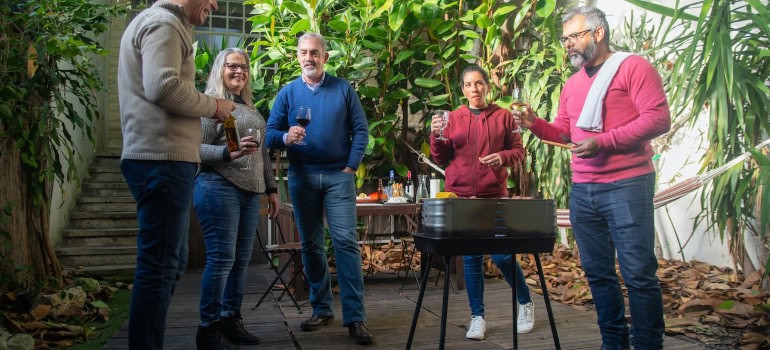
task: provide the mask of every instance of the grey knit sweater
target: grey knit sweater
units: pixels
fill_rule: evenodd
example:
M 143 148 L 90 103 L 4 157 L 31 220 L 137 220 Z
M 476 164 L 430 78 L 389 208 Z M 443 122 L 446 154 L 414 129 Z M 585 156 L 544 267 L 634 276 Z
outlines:
M 259 193 L 274 193 L 277 188 L 272 164 L 269 155 L 268 150 L 264 145 L 264 137 L 266 130 L 266 123 L 261 115 L 256 111 L 249 108 L 243 104 L 236 104 L 236 108 L 232 113 L 236 119 L 239 132 L 243 136 L 246 128 L 251 127 L 260 131 L 263 142 L 259 152 L 230 161 L 229 154 L 226 150 L 226 139 L 222 123 L 217 123 L 209 118 L 201 118 L 202 130 L 201 158 L 203 167 L 202 171 L 215 171 L 237 187 L 247 191 Z M 251 158 L 250 170 L 243 170 L 248 164 L 249 158 Z
M 121 41 L 118 68 L 118 87 L 123 144 L 122 159 L 183 161 L 198 163 L 201 138 L 200 121 L 202 117 L 212 116 L 216 110 L 215 98 L 197 92 L 194 86 L 195 67 L 191 27 L 183 6 L 161 0 L 134 18 L 127 27 Z

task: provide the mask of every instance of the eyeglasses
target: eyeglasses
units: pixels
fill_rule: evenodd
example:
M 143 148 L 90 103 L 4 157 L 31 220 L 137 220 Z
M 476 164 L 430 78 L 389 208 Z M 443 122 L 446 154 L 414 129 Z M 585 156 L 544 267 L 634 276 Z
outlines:
M 241 68 L 242 71 L 247 72 L 249 71 L 249 65 L 247 64 L 227 63 L 225 63 L 224 66 L 229 70 L 234 72 L 235 71 L 239 68 Z
M 569 43 L 576 42 L 583 37 L 588 33 L 594 30 L 595 29 L 588 29 L 583 31 L 571 34 L 564 37 L 561 37 L 558 39 L 562 45 Z

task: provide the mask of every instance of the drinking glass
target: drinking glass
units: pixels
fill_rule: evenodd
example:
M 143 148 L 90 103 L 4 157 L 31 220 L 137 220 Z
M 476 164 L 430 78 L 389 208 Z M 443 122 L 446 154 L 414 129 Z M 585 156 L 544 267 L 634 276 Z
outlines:
M 514 88 L 512 94 L 512 109 L 517 110 L 523 113 L 527 113 L 528 103 L 526 95 L 526 90 L 519 88 Z M 519 124 L 517 129 L 512 132 L 516 133 L 522 133 L 527 130 Z
M 301 127 L 306 128 L 309 124 L 311 120 L 311 111 L 310 107 L 306 107 L 300 106 L 297 112 L 296 118 L 297 122 Z M 297 145 L 308 145 L 304 140 L 297 143 Z
M 252 163 L 252 157 L 259 152 L 259 148 L 261 144 L 261 133 L 259 129 L 253 128 L 246 128 L 245 131 L 244 137 L 251 136 L 253 137 L 253 141 L 256 145 L 258 151 L 253 154 L 247 155 L 247 166 L 240 168 L 243 170 L 250 170 Z
M 449 112 L 447 111 L 439 111 L 436 113 L 441 115 L 442 124 L 441 125 L 440 134 L 436 139 L 436 140 L 445 141 L 448 139 L 444 137 L 444 130 L 447 126 L 449 121 Z

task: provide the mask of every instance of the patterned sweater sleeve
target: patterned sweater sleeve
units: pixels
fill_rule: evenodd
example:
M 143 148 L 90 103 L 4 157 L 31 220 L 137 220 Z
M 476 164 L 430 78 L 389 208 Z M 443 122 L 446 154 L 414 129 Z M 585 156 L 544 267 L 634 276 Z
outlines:
M 201 146 L 201 150 L 200 154 L 202 165 L 211 165 L 226 162 L 224 157 L 226 146 L 222 145 L 216 145 L 214 144 L 222 130 L 214 120 L 209 118 L 201 118 L 201 129 L 202 135 Z

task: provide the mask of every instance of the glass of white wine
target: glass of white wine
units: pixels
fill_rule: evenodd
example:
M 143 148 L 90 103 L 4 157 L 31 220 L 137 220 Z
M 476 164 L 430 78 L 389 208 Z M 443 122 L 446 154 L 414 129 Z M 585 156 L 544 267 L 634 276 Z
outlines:
M 528 101 L 526 95 L 526 90 L 521 88 L 517 87 L 513 89 L 512 96 L 512 109 L 517 110 L 523 113 L 527 113 L 528 108 Z M 519 124 L 517 129 L 512 132 L 516 133 L 522 133 L 527 130 Z
M 444 110 L 445 111 L 437 111 L 437 114 L 441 116 L 441 123 L 440 134 L 436 139 L 436 140 L 445 141 L 447 140 L 444 135 L 444 131 L 447 126 L 449 122 L 449 112 Z

